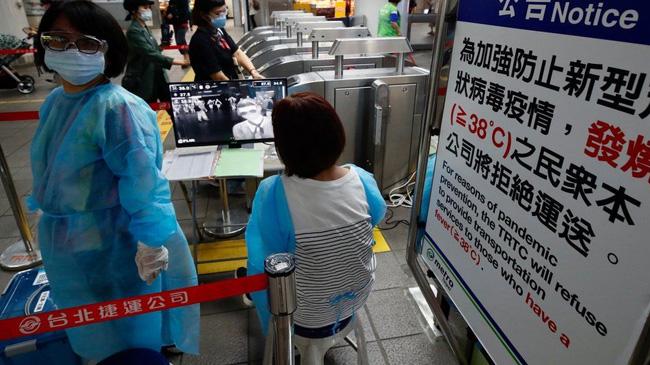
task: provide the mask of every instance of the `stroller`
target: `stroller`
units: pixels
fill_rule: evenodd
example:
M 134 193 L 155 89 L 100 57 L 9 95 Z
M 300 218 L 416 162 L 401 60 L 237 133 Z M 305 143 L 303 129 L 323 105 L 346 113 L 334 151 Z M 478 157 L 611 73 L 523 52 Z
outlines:
M 33 77 L 26 75 L 21 75 L 10 66 L 13 62 L 20 58 L 23 54 L 16 54 L 0 55 L 0 89 L 16 89 L 23 94 L 31 94 L 35 89 L 35 81 Z M 12 35 L 4 34 L 0 34 L 0 49 L 27 49 L 31 48 L 31 44 L 25 39 L 21 39 Z

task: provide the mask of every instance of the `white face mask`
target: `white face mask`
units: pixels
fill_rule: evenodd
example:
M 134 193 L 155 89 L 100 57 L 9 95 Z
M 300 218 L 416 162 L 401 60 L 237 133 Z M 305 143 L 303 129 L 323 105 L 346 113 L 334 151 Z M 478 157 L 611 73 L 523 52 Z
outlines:
M 61 52 L 57 52 L 45 49 L 44 61 L 46 66 L 57 73 L 63 79 L 73 85 L 79 86 L 88 83 L 96 78 L 104 72 L 105 64 L 104 54 L 101 51 L 94 54 L 88 54 L 82 53 L 75 49 L 70 49 Z
M 151 21 L 152 19 L 152 10 L 150 9 L 143 9 L 138 11 L 140 19 L 146 22 L 147 21 Z

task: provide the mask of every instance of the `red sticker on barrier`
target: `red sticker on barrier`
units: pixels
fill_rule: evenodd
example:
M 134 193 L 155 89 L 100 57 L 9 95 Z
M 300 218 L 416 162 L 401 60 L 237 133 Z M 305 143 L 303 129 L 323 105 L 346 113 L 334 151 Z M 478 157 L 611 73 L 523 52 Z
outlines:
M 16 317 L 0 321 L 0 341 L 15 338 L 103 322 L 148 313 L 191 305 L 235 296 L 266 289 L 268 285 L 267 276 L 262 274 L 242 278 L 224 280 L 217 282 L 145 295 L 137 296 L 110 301 L 69 308 L 22 317 Z

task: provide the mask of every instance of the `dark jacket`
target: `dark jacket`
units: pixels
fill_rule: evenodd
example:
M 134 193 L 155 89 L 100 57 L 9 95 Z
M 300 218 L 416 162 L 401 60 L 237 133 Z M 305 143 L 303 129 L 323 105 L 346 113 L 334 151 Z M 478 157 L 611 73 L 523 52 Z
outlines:
M 129 50 L 127 65 L 125 75 L 122 82 L 122 86 L 133 93 L 139 96 L 147 102 L 152 102 L 159 98 L 166 99 L 159 90 L 164 90 L 168 81 L 167 75 L 165 69 L 171 69 L 173 58 L 167 57 L 163 55 L 155 39 L 148 28 L 141 25 L 138 21 L 133 20 L 126 34 Z
M 172 24 L 178 24 L 187 23 L 190 19 L 190 15 L 191 15 L 190 11 L 189 0 L 170 0 L 167 10 L 169 12 L 167 13 L 172 15 L 172 19 L 168 21 Z

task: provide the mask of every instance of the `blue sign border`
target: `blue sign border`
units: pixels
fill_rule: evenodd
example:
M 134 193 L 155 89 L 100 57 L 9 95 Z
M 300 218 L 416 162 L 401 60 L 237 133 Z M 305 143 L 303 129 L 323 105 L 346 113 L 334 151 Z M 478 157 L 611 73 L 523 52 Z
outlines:
M 645 0 L 504 0 L 459 0 L 459 21 L 512 28 L 561 34 L 647 45 L 650 45 L 650 1 Z M 638 12 L 638 20 L 632 29 L 624 29 L 617 25 L 612 27 L 606 27 L 602 25 L 603 16 L 610 8 L 621 14 L 629 9 Z M 587 10 L 591 5 L 591 25 L 595 16 L 600 13 L 600 20 L 597 26 L 585 25 Z M 545 5 L 542 21 L 537 18 L 526 19 L 528 10 L 532 6 L 533 14 L 541 15 L 540 8 Z M 562 10 L 561 14 L 566 14 L 566 22 L 561 22 L 556 7 Z M 576 24 L 570 24 L 571 11 L 574 11 L 573 20 L 581 19 L 583 21 Z M 612 22 L 616 13 L 612 10 L 606 18 Z M 581 11 L 573 8 L 582 8 L 582 17 L 580 17 Z

